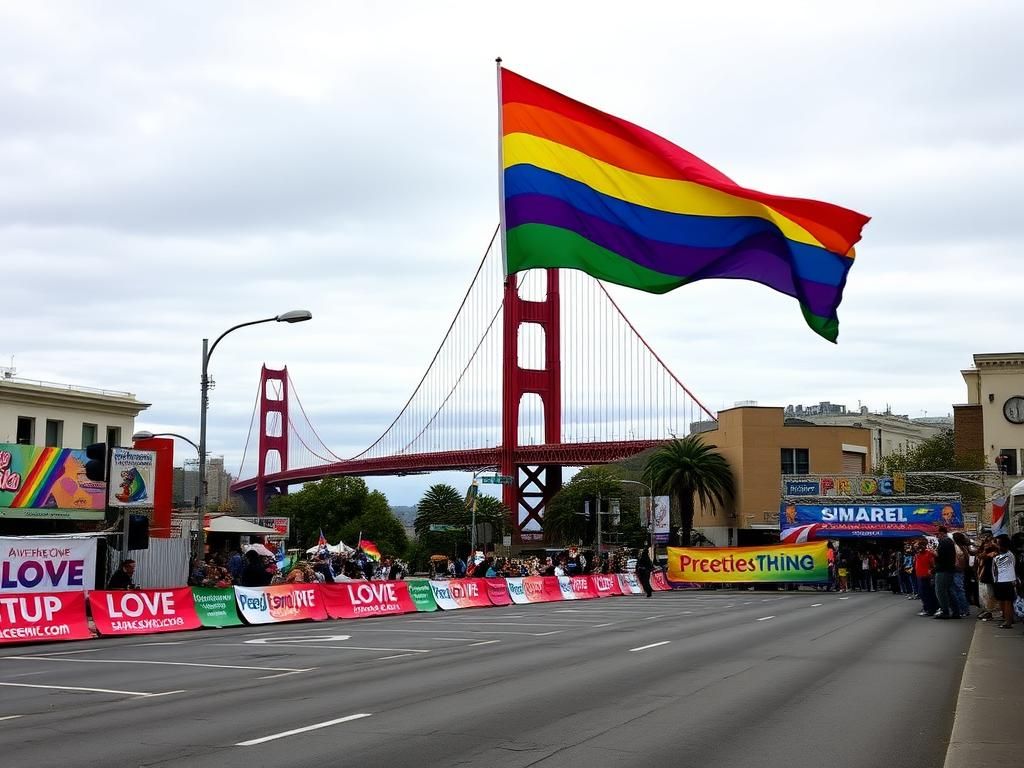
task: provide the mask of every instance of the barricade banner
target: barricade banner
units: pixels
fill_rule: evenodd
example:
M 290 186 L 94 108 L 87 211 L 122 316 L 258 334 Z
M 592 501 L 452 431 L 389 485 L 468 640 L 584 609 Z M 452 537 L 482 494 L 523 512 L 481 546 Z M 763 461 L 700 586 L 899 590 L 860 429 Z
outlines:
M 587 576 L 565 576 L 561 577 L 556 577 L 558 580 L 562 599 L 568 600 L 583 599 L 591 599 L 597 597 L 597 593 L 593 590 L 591 579 Z
M 570 577 L 564 576 L 555 577 L 558 582 L 560 590 L 560 598 L 564 600 L 575 600 L 576 596 L 573 591 Z
M 595 574 L 590 576 L 592 584 L 592 589 L 596 597 L 604 597 L 621 595 L 622 593 L 619 587 L 618 579 L 615 575 Z
M 335 619 L 350 619 L 375 616 L 403 614 L 416 611 L 417 607 L 410 596 L 408 586 L 402 581 L 352 581 L 320 585 L 320 589 L 328 615 Z
M 195 610 L 203 627 L 214 627 L 237 626 L 243 624 L 236 609 L 234 591 L 229 588 L 217 588 L 193 587 L 192 592 Z
M 0 538 L 0 594 L 33 592 L 48 593 L 67 591 L 89 591 L 95 588 L 96 556 L 96 538 Z
M 307 620 L 326 620 L 328 617 L 318 584 L 283 584 L 264 587 L 233 587 L 238 611 L 248 624 L 261 624 Z
M 658 571 L 651 574 L 651 586 L 654 591 L 667 591 L 671 590 L 664 573 L 660 571 Z
M 543 591 L 545 601 L 559 601 L 563 599 L 560 585 L 557 577 L 551 576 L 545 576 L 543 577 L 527 577 L 528 581 L 533 578 L 538 578 L 541 580 Z
M 89 603 L 91 614 L 97 629 L 102 635 L 130 635 L 198 629 L 201 623 L 196 611 L 191 589 L 187 587 L 165 589 L 150 589 L 123 591 L 94 591 L 89 593 Z
M 524 583 L 526 579 L 519 577 L 507 578 L 505 580 L 508 593 L 513 603 L 518 605 L 527 604 L 531 602 L 526 592 Z
M 828 580 L 827 541 L 800 544 L 783 544 L 755 547 L 711 548 L 668 548 L 669 582 L 763 583 L 768 582 L 824 582 Z
M 642 594 L 643 590 L 636 578 L 635 573 L 619 573 L 617 577 L 621 594 L 625 595 L 636 594 Z
M 512 601 L 505 579 L 497 578 L 489 578 L 485 580 L 487 588 L 487 595 L 492 605 L 499 606 L 511 605 Z
M 406 582 L 410 597 L 418 612 L 432 612 L 438 609 L 430 583 L 425 580 L 414 580 Z
M 87 623 L 84 592 L 62 592 L 56 593 L 0 594 L 0 643 L 55 641 L 86 639 L 93 637 Z
M 484 579 L 456 579 L 458 580 L 437 581 L 433 580 L 429 581 L 435 601 L 442 610 L 454 610 L 462 608 L 479 607 L 489 607 L 491 603 L 487 595 L 487 587 Z

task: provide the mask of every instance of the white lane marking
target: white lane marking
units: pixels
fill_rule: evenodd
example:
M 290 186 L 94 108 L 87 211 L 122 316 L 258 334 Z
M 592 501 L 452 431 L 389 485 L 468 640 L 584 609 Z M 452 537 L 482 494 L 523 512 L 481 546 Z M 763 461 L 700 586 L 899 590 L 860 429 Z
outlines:
M 274 740 L 331 726 L 371 716 L 371 713 L 359 713 L 327 721 L 250 740 L 237 743 L 235 746 L 254 746 Z
M 316 649 L 351 650 L 392 652 L 415 653 L 426 653 L 431 652 L 427 649 L 392 648 L 390 647 L 373 647 L 342 645 L 316 645 L 305 643 L 300 644 L 293 644 L 298 647 Z M 289 643 L 278 644 L 282 646 L 293 645 Z M 301 670 L 287 670 L 290 671 L 311 671 L 306 669 Z M 315 667 L 309 669 L 316 669 Z
M 842 600 L 847 600 L 850 598 L 848 597 L 840 597 L 837 599 Z
M 378 658 L 374 660 L 386 660 L 407 657 L 415 655 L 410 653 L 406 653 L 404 654 L 400 654 L 382 657 L 378 657 Z
M 491 644 L 499 643 L 502 641 L 495 639 L 488 640 L 477 642 L 471 643 L 469 647 L 477 646 L 481 646 Z
M 317 668 L 309 668 L 311 669 L 306 669 L 280 673 L 272 675 L 262 676 L 256 678 L 262 680 L 273 679 L 303 673 L 310 671 L 313 671 Z
M 98 651 L 107 650 L 107 648 L 101 648 L 84 649 L 39 653 L 31 654 L 32 657 L 42 657 L 63 655 L 98 652 Z M 8 659 L 13 657 L 4 657 Z
M 7 716 L 0 716 L 0 721 L 2 721 L 21 718 L 23 716 L 21 715 L 9 715 Z
M 558 630 L 542 633 L 535 633 L 534 636 L 541 637 L 548 636 L 561 633 L 566 630 Z
M 304 635 L 300 636 L 277 636 L 262 638 L 258 638 L 244 641 L 245 644 L 265 644 L 288 643 L 336 642 L 344 641 L 351 639 L 351 635 L 329 635 L 325 636 L 317 635 L 313 636 Z
M 758 622 L 763 621 L 769 620 L 775 618 L 775 616 L 765 616 L 767 617 L 762 617 L 757 619 Z
M 183 690 L 179 690 L 155 693 L 84 687 L 31 684 L 6 682 L 0 682 L 0 686 L 71 691 L 105 693 L 130 696 L 143 697 L 143 698 L 169 695 L 186 692 Z
M 609 622 L 600 624 L 596 625 L 593 625 L 593 628 L 601 628 L 613 625 L 613 624 L 617 622 Z
M 820 607 L 824 604 L 818 603 L 817 604 L 813 604 L 809 607 Z
M 291 672 L 313 671 L 317 667 L 300 669 L 257 666 L 212 664 L 206 663 L 179 662 L 148 660 L 104 659 L 71 659 L 31 656 L 8 656 L 0 659 L 13 659 L 73 663 L 124 664 L 177 666 L 222 669 L 234 669 L 256 671 Z
M 743 605 L 747 605 L 752 603 L 754 601 L 745 601 L 741 603 Z
M 656 616 L 645 617 L 643 620 L 647 621 L 648 620 L 653 620 L 658 619 L 663 617 L 665 615 L 654 615 Z
M 761 602 L 767 602 L 771 599 L 762 599 Z
M 630 648 L 629 652 L 637 652 L 664 645 L 668 644 L 672 641 L 662 641 L 658 642 L 631 649 Z

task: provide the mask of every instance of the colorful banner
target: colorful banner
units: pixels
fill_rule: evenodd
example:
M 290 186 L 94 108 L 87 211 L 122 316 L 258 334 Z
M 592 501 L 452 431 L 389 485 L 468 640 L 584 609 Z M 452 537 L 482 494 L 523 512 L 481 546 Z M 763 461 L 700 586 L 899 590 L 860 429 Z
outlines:
M 906 478 L 904 474 L 898 473 L 891 476 L 867 475 L 819 475 L 791 476 L 783 481 L 784 496 L 835 497 L 889 496 L 906 493 Z
M 492 605 L 499 606 L 510 605 L 512 602 L 505 579 L 495 578 L 484 579 L 486 584 L 488 597 Z
M 335 619 L 351 619 L 371 616 L 394 615 L 415 612 L 418 608 L 410 596 L 408 587 L 404 581 L 350 581 L 319 585 L 328 615 Z
M 1007 510 L 1007 499 L 1003 497 L 992 500 L 991 529 L 991 534 L 994 538 L 1000 535 L 1008 535 L 1009 533 Z
M 562 599 L 568 600 L 585 599 L 592 599 L 600 596 L 593 590 L 591 579 L 587 576 L 564 576 L 562 577 L 556 577 L 558 581 Z
M 0 643 L 18 643 L 88 639 L 92 637 L 86 617 L 85 594 L 80 592 L 17 594 L 0 595 Z
M 828 581 L 827 542 L 753 547 L 715 548 L 668 548 L 669 582 L 706 582 L 727 583 L 769 582 L 808 583 Z
M 619 573 L 617 577 L 621 594 L 625 595 L 634 594 L 643 594 L 643 589 L 636 578 L 635 573 Z
M 782 502 L 780 509 L 780 529 L 787 533 L 787 539 L 792 539 L 794 529 L 809 530 L 809 535 L 804 538 L 821 539 L 847 537 L 908 537 L 935 534 L 939 524 L 955 530 L 964 526 L 960 501 L 940 503 L 870 505 L 866 504 L 807 505 Z M 815 526 L 811 530 L 803 526 Z
M 651 574 L 651 586 L 654 591 L 669 591 L 671 588 L 664 573 L 660 571 L 658 571 Z
M 40 538 L 0 537 L 0 595 L 5 593 L 87 591 L 95 588 L 96 556 L 96 539 L 91 537 L 56 537 Z
M 328 618 L 318 584 L 283 584 L 265 587 L 233 587 L 237 606 L 242 617 L 248 624 L 261 624 L 308 620 L 324 620 Z
M 153 507 L 155 502 L 156 452 L 144 451 L 126 448 L 113 448 L 110 455 L 108 504 L 113 507 Z
M 193 587 L 192 592 L 196 613 L 203 627 L 220 627 L 241 625 L 242 623 L 236 609 L 234 591 L 228 587 L 223 589 L 200 587 Z
M 590 576 L 593 591 L 597 597 L 604 597 L 620 595 L 622 594 L 616 574 L 595 574 Z
M 129 635 L 198 629 L 201 625 L 189 587 L 122 591 L 93 591 L 89 593 L 89 607 L 97 630 L 103 635 Z
M 10 444 L 0 444 L 0 517 L 17 518 L 67 519 L 100 521 L 104 519 L 106 484 L 89 480 L 85 474 L 84 466 L 87 459 L 83 450 L 78 450 Z
M 429 580 L 436 604 L 443 610 L 454 610 L 462 608 L 481 607 L 488 607 L 492 604 L 488 598 L 487 586 L 484 579 L 455 579 L 444 581 Z
M 407 580 L 406 582 L 410 597 L 419 612 L 431 612 L 439 610 L 429 581 L 423 580 Z

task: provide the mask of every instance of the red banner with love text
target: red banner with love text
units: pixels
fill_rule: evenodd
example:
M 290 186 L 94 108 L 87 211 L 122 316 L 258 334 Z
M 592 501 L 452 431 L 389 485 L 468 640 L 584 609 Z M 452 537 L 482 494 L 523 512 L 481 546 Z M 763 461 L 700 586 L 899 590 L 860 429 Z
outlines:
M 411 598 L 407 584 L 402 581 L 354 581 L 319 585 L 328 615 L 335 619 L 348 619 L 415 612 L 417 609 Z
M 599 597 L 604 597 L 622 595 L 616 575 L 606 575 L 596 574 L 590 576 L 594 592 Z
M 36 642 L 87 639 L 93 637 L 87 623 L 84 592 L 60 592 L 62 593 L 3 594 L 0 598 L 0 643 Z
M 201 623 L 196 611 L 191 590 L 187 587 L 165 589 L 149 589 L 125 591 L 94 591 L 89 594 L 89 604 L 93 619 L 99 632 L 104 635 L 126 635 L 199 629 Z

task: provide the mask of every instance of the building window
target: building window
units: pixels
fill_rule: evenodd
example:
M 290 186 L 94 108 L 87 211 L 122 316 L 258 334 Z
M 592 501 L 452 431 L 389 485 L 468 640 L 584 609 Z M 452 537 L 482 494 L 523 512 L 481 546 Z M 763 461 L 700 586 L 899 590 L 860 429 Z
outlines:
M 82 428 L 82 436 L 81 447 L 85 448 L 97 442 L 98 428 L 96 424 L 83 423 Z
M 783 475 L 804 475 L 809 474 L 809 449 L 803 448 L 783 448 L 781 451 L 781 470 Z
M 63 421 L 59 420 L 48 420 L 46 422 L 46 439 L 45 443 L 46 447 L 62 447 L 63 441 Z
M 17 426 L 17 435 L 16 440 L 17 444 L 26 445 L 34 445 L 34 437 L 35 419 L 30 417 L 18 417 Z
M 1003 470 L 1007 475 L 1016 476 L 1018 473 L 1017 449 L 1009 448 L 1004 448 L 999 451 L 999 456 L 1004 457 Z
M 120 446 L 121 436 L 121 429 L 118 427 L 107 427 L 106 433 L 107 431 L 106 441 L 109 446 L 113 446 L 115 447 Z

